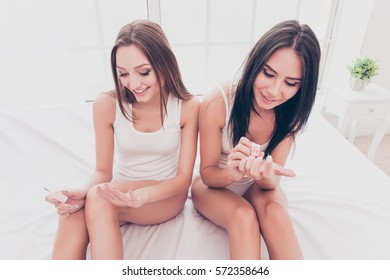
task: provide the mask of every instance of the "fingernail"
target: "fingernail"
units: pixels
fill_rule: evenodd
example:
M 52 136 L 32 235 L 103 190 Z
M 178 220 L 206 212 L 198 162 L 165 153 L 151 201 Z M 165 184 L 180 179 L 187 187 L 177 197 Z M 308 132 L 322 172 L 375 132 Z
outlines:
M 268 155 L 266 159 L 266 162 L 271 163 L 272 161 L 272 156 L 270 155 Z
M 259 145 L 255 143 L 251 143 L 251 155 L 255 157 L 259 156 L 260 152 L 260 145 Z

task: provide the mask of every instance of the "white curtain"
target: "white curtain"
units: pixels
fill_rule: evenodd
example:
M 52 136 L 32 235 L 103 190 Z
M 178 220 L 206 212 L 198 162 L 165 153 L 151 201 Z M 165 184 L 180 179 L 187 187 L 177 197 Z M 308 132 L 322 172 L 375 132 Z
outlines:
M 68 102 L 82 100 L 83 96 L 80 91 L 80 86 L 72 70 L 68 53 L 57 22 L 60 11 L 59 0 L 0 0 L 0 106 L 14 104 L 26 104 Z

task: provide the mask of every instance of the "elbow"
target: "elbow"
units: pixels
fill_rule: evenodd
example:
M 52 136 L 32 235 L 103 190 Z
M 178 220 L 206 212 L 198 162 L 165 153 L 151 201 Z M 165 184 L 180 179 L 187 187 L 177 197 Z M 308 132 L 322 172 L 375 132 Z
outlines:
M 203 184 L 205 184 L 207 186 L 212 186 L 213 184 L 212 180 L 210 180 L 210 176 L 207 176 L 207 172 L 206 172 L 203 170 L 200 171 L 200 176 L 202 180 Z
M 199 176 L 202 180 L 205 185 L 208 185 L 209 181 L 208 183 L 207 177 L 205 173 L 207 173 L 203 170 L 205 169 L 200 169 L 199 174 Z
M 202 182 L 207 186 L 213 186 L 213 184 L 209 179 L 208 181 L 207 177 L 205 177 L 201 176 Z

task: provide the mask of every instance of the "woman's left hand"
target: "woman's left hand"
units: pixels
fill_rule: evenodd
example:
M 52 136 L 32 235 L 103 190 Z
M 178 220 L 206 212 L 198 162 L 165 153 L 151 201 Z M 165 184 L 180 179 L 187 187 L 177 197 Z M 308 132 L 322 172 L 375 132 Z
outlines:
M 143 206 L 146 202 L 149 196 L 147 192 L 143 191 L 140 189 L 134 190 L 136 191 L 130 190 L 125 193 L 112 186 L 108 184 L 104 184 L 97 187 L 97 193 L 105 199 L 109 201 L 114 205 L 120 207 L 129 207 L 138 208 Z

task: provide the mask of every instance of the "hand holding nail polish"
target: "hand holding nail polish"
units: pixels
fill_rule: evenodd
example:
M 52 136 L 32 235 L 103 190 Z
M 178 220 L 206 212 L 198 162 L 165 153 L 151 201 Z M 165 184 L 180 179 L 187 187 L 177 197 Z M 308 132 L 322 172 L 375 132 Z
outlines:
M 68 197 L 62 193 L 58 191 L 54 192 L 48 189 L 49 188 L 45 188 L 43 189 L 50 193 L 52 197 L 62 203 L 65 203 L 67 201 Z
M 52 191 L 47 188 L 43 189 L 50 193 L 45 199 L 48 202 L 54 205 L 56 209 L 58 214 L 62 216 L 68 216 L 76 212 L 84 207 L 85 202 L 85 198 L 86 192 L 81 189 L 71 189 L 64 191 Z
M 260 145 L 255 143 L 251 143 L 251 155 L 255 157 L 258 157 L 260 155 L 261 147 Z

